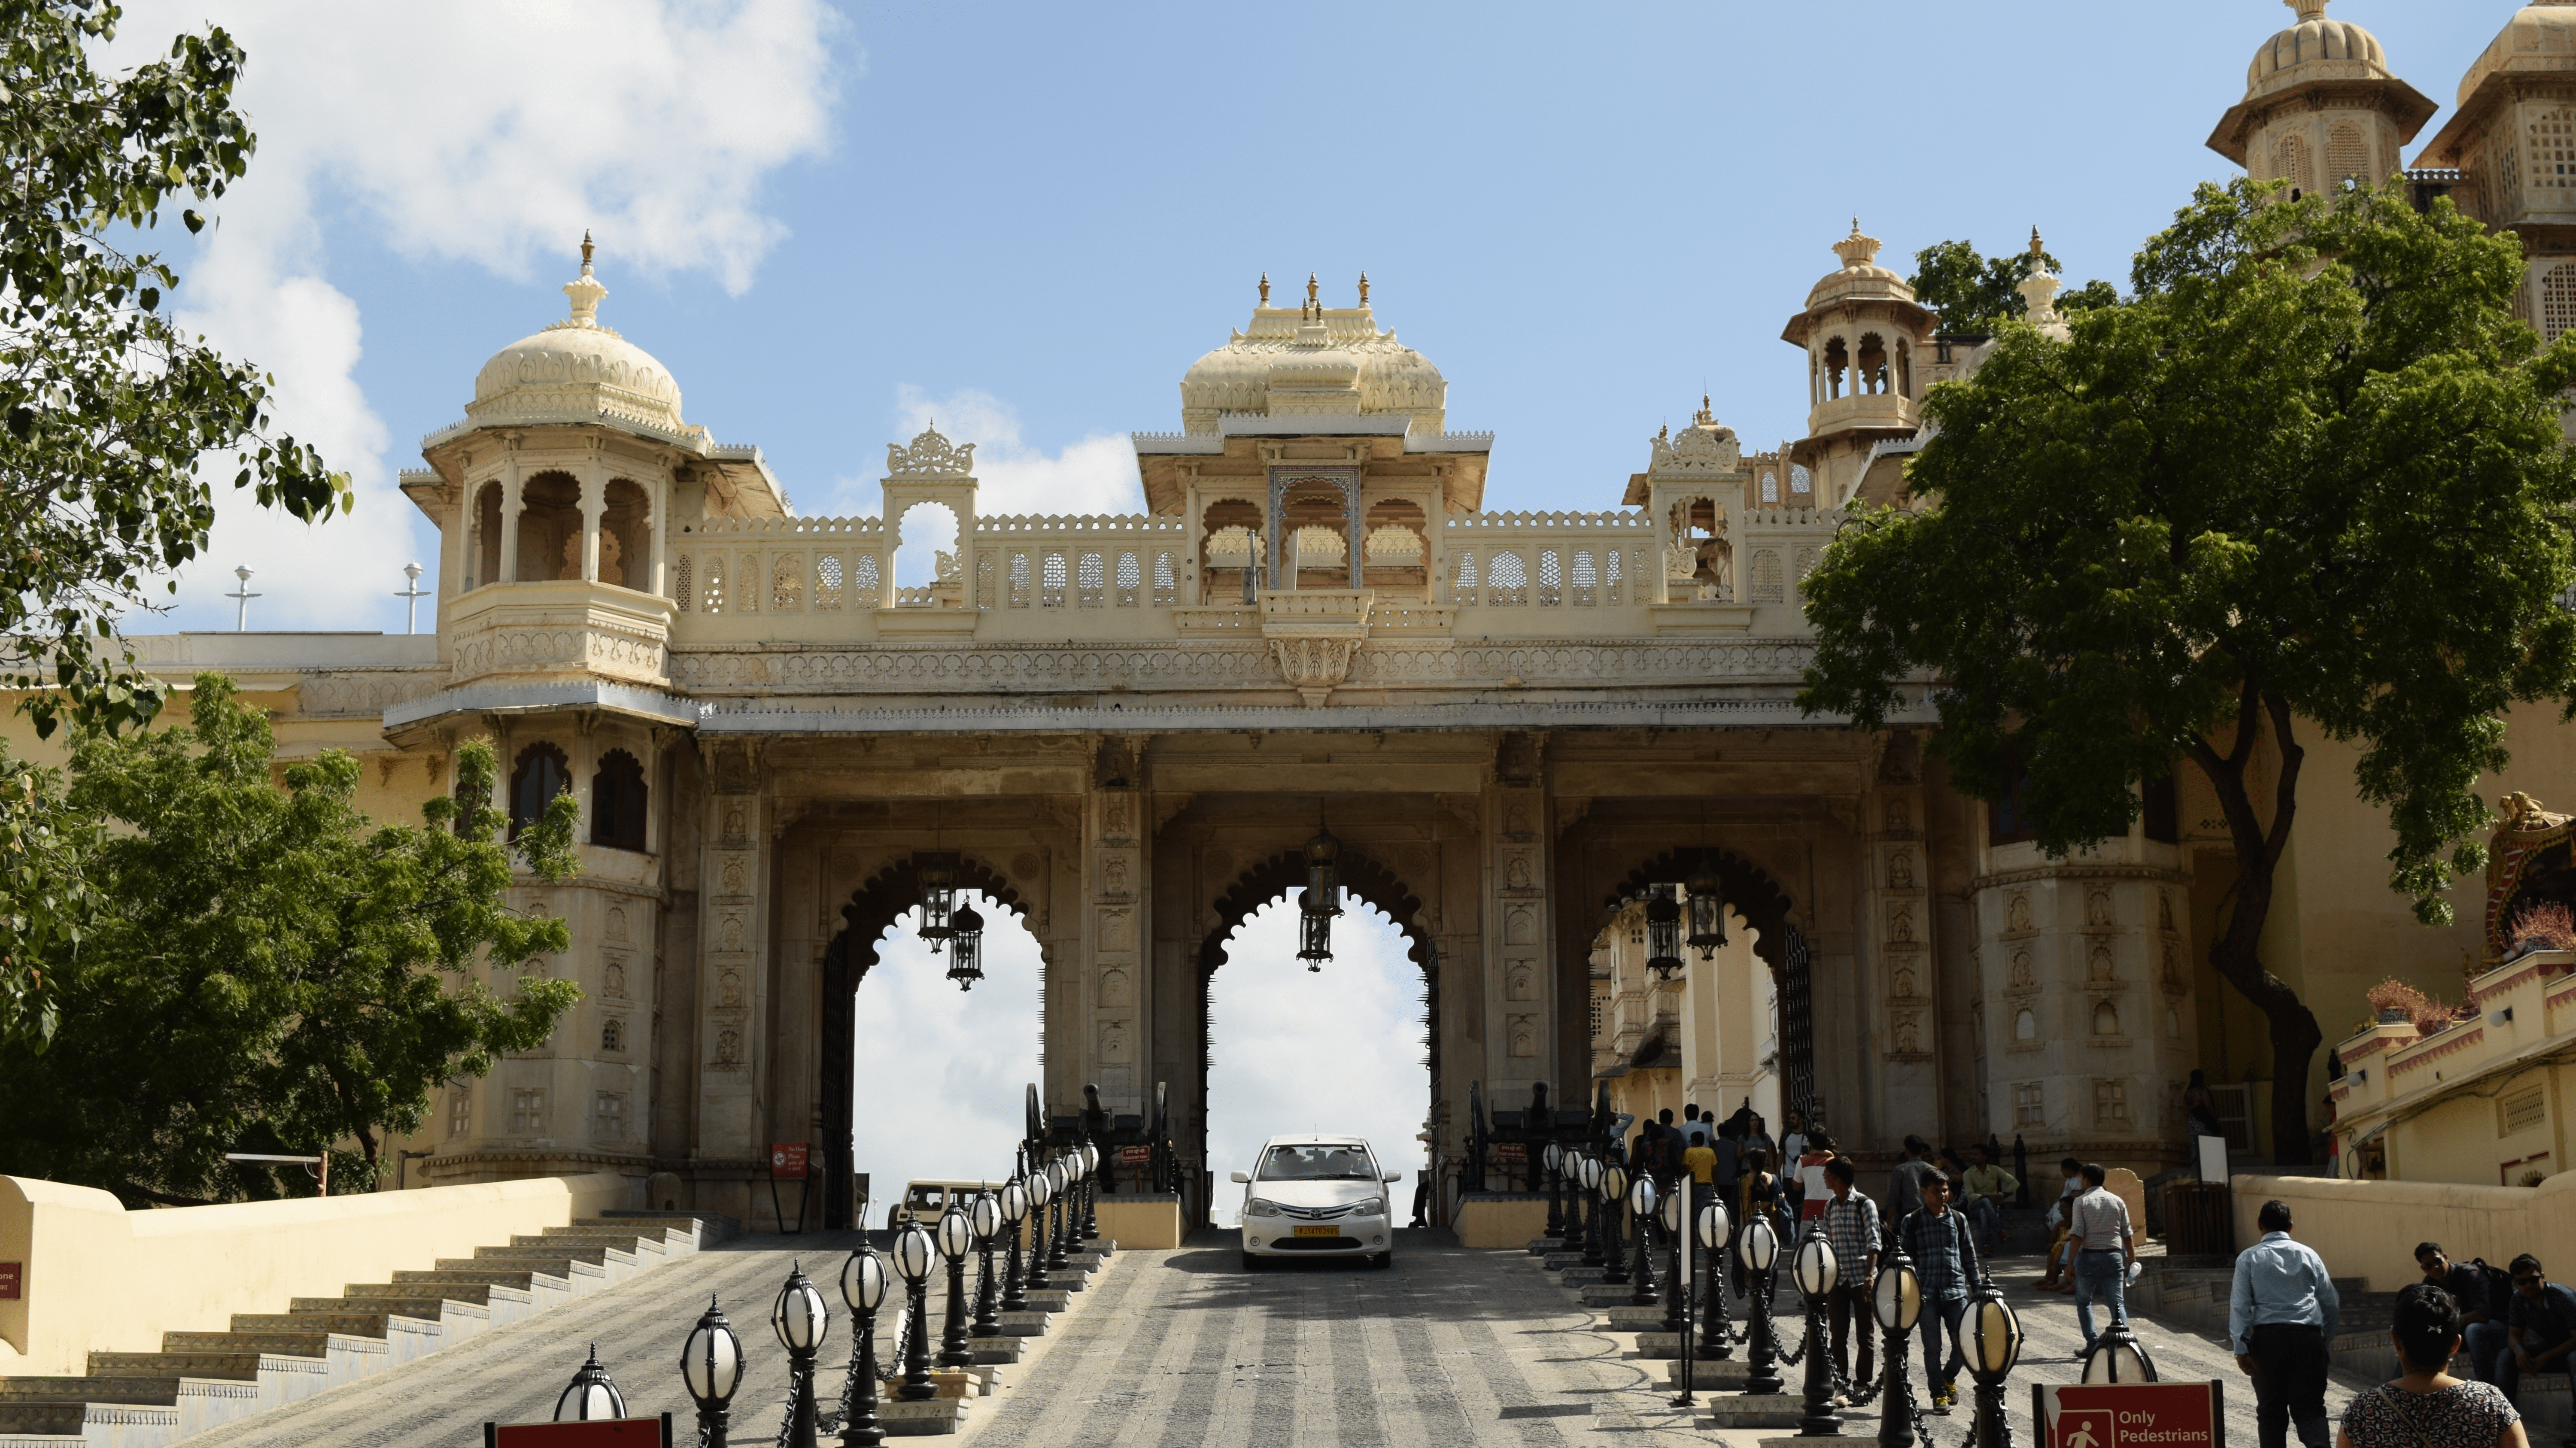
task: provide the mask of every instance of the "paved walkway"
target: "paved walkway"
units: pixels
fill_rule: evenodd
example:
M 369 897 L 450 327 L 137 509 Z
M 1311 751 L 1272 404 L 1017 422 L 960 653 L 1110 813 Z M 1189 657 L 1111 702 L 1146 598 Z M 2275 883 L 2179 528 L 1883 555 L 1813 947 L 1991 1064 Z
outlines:
M 1405 1232 L 1390 1271 L 1308 1262 L 1244 1274 L 1230 1233 L 1206 1233 L 1184 1251 L 1122 1251 L 1035 1361 L 1013 1370 L 1000 1394 L 977 1402 L 968 1435 L 994 1446 L 1141 1448 L 1192 1445 L 1554 1444 L 1605 1431 L 1749 1448 L 1766 1432 L 1709 1433 L 1670 1407 L 1664 1362 L 1628 1358 L 1634 1339 L 1590 1330 L 1593 1316 L 1526 1254 L 1464 1251 Z M 785 1358 L 768 1327 L 768 1307 L 792 1260 L 801 1255 L 836 1308 L 822 1388 L 837 1395 L 849 1344 L 832 1280 L 850 1239 L 846 1234 L 736 1240 L 545 1314 L 323 1396 L 192 1440 L 189 1448 L 322 1444 L 396 1448 L 468 1448 L 483 1422 L 543 1420 L 594 1338 L 634 1412 L 691 1414 L 675 1370 L 680 1344 L 712 1292 L 733 1319 L 750 1359 L 733 1441 L 747 1446 L 772 1441 L 785 1395 Z M 2031 1448 L 2027 1382 L 2070 1379 L 2077 1336 L 2069 1299 L 2032 1289 L 2028 1272 L 2014 1271 L 2011 1286 L 2032 1344 L 2009 1393 L 2017 1442 Z M 2233 1448 L 2254 1448 L 2250 1388 L 2217 1342 L 2150 1327 L 2142 1333 L 2169 1378 L 2222 1376 Z M 1953 1448 L 1968 1437 L 1970 1418 L 1927 1418 L 1938 1448 Z M 2350 1392 L 2338 1384 L 2328 1401 L 2338 1415 Z M 1854 1434 L 1873 1437 L 1875 1420 L 1860 1421 Z

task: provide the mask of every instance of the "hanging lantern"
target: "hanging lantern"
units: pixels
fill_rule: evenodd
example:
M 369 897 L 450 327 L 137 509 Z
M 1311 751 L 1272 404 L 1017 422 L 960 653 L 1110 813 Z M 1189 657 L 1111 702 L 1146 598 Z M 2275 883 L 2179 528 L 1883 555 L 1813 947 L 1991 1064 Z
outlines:
M 950 918 L 951 934 L 947 978 L 958 983 L 963 992 L 984 977 L 980 959 L 981 938 L 985 924 L 982 916 L 969 904 L 958 907 Z
M 1298 958 L 1307 962 L 1309 970 L 1319 972 L 1321 963 L 1331 959 L 1330 934 L 1331 921 L 1336 911 L 1323 911 L 1315 908 L 1313 891 L 1300 892 L 1299 900 L 1301 943 Z
M 1307 891 L 1331 913 L 1339 914 L 1339 893 L 1337 868 L 1340 843 L 1327 829 L 1319 828 L 1319 832 L 1305 846 L 1307 873 Z
M 1713 861 L 1703 851 L 1687 886 L 1690 923 L 1688 946 L 1699 951 L 1702 960 L 1712 959 L 1716 950 L 1727 947 L 1724 900 Z
M 921 924 L 917 934 L 936 951 L 954 936 L 955 868 L 953 860 L 944 854 L 933 854 L 924 858 L 919 868 Z
M 1644 911 L 1647 930 L 1647 965 L 1660 980 L 1668 981 L 1686 965 L 1681 952 L 1680 930 L 1681 906 L 1673 897 L 1676 887 L 1669 884 L 1650 885 Z

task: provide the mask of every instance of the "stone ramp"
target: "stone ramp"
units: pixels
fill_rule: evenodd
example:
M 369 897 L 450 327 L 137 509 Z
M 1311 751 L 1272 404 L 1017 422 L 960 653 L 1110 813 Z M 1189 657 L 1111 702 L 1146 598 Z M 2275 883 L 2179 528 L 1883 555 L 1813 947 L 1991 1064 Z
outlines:
M 280 1312 L 235 1313 L 224 1331 L 166 1332 L 159 1351 L 92 1352 L 84 1376 L 0 1378 L 0 1448 L 158 1448 L 283 1407 L 455 1346 L 711 1244 L 737 1230 L 731 1219 L 712 1213 L 611 1213 L 482 1250 L 470 1262 L 441 1262 L 437 1271 L 396 1273 L 394 1282 L 351 1284 L 339 1298 L 292 1298 Z

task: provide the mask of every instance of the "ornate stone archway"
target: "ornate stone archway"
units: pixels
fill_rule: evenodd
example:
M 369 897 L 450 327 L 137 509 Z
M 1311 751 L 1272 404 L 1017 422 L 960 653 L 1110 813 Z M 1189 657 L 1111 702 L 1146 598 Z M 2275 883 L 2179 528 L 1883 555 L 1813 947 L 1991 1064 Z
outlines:
M 826 945 L 822 962 L 822 1017 L 819 1023 L 822 1173 L 824 1185 L 823 1224 L 828 1231 L 856 1227 L 853 1193 L 854 1152 L 853 1125 L 855 1050 L 855 1000 L 858 987 L 879 960 L 878 946 L 888 928 L 920 903 L 920 852 L 887 866 L 856 888 L 840 910 L 843 926 Z M 1008 877 L 970 854 L 956 853 L 958 890 L 980 892 L 1024 918 L 1028 908 Z

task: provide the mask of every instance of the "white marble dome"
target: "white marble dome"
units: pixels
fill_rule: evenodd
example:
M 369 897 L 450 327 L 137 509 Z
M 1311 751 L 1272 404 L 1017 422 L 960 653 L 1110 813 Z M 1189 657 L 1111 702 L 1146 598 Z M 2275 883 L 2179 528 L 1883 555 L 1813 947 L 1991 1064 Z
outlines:
M 1215 432 L 1219 415 L 1227 413 L 1330 412 L 1407 415 L 1411 427 L 1437 433 L 1445 420 L 1445 378 L 1426 357 L 1375 326 L 1373 313 L 1365 304 L 1349 309 L 1314 308 L 1312 316 L 1293 308 L 1258 307 L 1248 329 L 1234 332 L 1226 344 L 1202 356 L 1187 370 L 1181 383 L 1185 431 Z
M 676 433 L 683 430 L 680 390 L 670 373 L 655 358 L 597 321 L 597 304 L 607 294 L 586 256 L 578 279 L 562 288 L 571 300 L 571 316 L 500 350 L 479 371 L 468 416 L 478 424 L 589 422 L 612 417 Z
M 2298 22 L 2276 34 L 2257 51 L 2248 67 L 2247 86 L 2249 98 L 2284 72 L 2305 67 L 2333 66 L 2356 77 L 2381 78 L 2388 76 L 2384 50 L 2375 36 L 2359 25 L 2326 17 L 2324 0 L 2292 0 L 2299 13 Z

